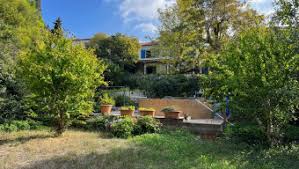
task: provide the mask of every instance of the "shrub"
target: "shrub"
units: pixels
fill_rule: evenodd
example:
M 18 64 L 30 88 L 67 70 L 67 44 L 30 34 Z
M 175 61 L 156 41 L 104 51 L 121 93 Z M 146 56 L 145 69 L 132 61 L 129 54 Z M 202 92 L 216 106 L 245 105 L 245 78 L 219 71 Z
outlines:
M 92 130 L 106 131 L 110 131 L 111 125 L 115 122 L 119 120 L 119 117 L 117 116 L 110 115 L 112 116 L 100 116 L 88 119 L 86 122 L 87 123 L 86 128 Z
M 121 107 L 120 111 L 121 110 L 135 110 L 135 106 L 125 106 Z
M 13 132 L 18 131 L 18 130 L 17 126 L 13 125 L 14 124 L 5 123 L 3 124 L 1 124 L 0 127 L 0 131 L 7 132 Z
M 106 128 L 105 123 L 106 125 L 105 120 L 103 116 L 97 116 L 99 117 L 92 118 L 87 120 L 86 125 L 87 123 L 87 128 L 93 130 L 97 130 L 104 131 Z
M 35 130 L 40 129 L 45 127 L 42 122 L 30 119 L 31 120 L 27 120 L 29 125 L 30 125 L 30 129 L 33 130 Z
M 83 129 L 87 129 L 88 127 L 87 126 L 87 122 L 85 120 L 81 120 L 77 119 L 75 120 L 73 120 L 71 126 L 77 128 Z
M 26 120 L 22 121 L 18 120 L 13 120 L 15 121 L 11 121 L 0 125 L 0 131 L 9 132 L 13 132 L 23 130 L 37 129 L 41 127 L 43 125 L 39 122 L 36 122 L 32 120 Z
M 29 125 L 28 121 L 11 121 L 11 123 L 10 124 L 17 127 L 17 130 L 30 130 L 30 123 Z
M 262 129 L 260 129 L 257 125 L 251 124 L 239 124 L 234 126 L 228 125 L 225 130 L 224 135 L 235 140 L 239 142 L 244 142 L 248 144 L 266 144 L 267 142 L 266 133 L 264 133 Z
M 161 112 L 167 113 L 176 111 L 177 110 L 173 107 L 166 107 L 162 109 Z
M 115 105 L 115 100 L 111 97 L 107 94 L 109 93 L 104 93 L 102 97 L 100 99 L 100 103 L 103 105 Z
M 112 134 L 116 137 L 123 138 L 127 138 L 132 135 L 132 133 L 134 129 L 134 122 L 132 118 L 128 117 L 124 117 L 122 118 L 118 121 L 112 124 L 111 127 Z
M 117 95 L 119 96 L 115 96 L 115 104 L 118 108 L 119 107 L 127 105 L 135 105 L 135 102 L 132 100 L 127 96 L 121 95 Z
M 137 86 L 138 89 L 145 91 L 145 94 L 149 97 L 154 97 L 162 98 L 166 96 L 179 97 L 193 97 L 195 93 L 199 91 L 200 87 L 200 85 L 199 87 L 200 82 L 198 77 L 193 75 L 189 76 L 181 75 L 138 75 L 133 79 L 135 79 Z
M 139 117 L 136 124 L 134 128 L 134 134 L 137 135 L 148 133 L 155 133 L 159 132 L 162 125 L 161 124 L 161 123 L 152 117 L 148 116 L 143 116 L 145 117 Z
M 285 129 L 285 140 L 286 142 L 299 141 L 299 127 L 294 125 L 288 125 Z

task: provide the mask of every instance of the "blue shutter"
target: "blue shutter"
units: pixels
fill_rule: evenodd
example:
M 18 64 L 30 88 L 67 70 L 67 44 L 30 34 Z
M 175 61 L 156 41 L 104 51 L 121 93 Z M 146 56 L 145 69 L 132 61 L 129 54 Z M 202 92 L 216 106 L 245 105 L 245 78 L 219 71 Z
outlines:
M 146 50 L 142 49 L 141 52 L 141 59 L 145 59 L 146 57 Z

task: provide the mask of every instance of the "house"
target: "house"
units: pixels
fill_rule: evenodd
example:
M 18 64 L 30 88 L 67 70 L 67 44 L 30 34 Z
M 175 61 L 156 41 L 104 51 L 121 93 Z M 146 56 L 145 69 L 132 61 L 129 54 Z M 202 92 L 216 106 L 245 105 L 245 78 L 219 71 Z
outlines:
M 145 74 L 169 74 L 170 68 L 169 64 L 166 63 L 167 59 L 166 57 L 160 57 L 155 54 L 155 52 L 153 52 L 153 48 L 159 43 L 155 42 L 147 42 L 145 43 L 141 43 L 141 48 L 139 52 L 139 58 L 136 64 L 137 69 L 137 73 L 138 72 Z M 82 43 L 85 45 L 87 45 L 89 43 L 90 39 L 75 39 L 74 42 L 74 44 L 78 44 Z
M 92 39 L 87 38 L 85 39 L 74 39 L 73 42 L 75 44 L 81 44 L 81 43 L 86 46 L 87 46 L 87 45 L 90 41 Z
M 138 72 L 142 72 L 144 74 L 168 74 L 169 72 L 169 64 L 166 63 L 167 59 L 168 58 L 158 56 L 153 50 L 153 48 L 159 43 L 155 42 L 149 42 L 145 43 L 141 43 L 141 48 L 139 54 L 139 59 L 137 65 Z

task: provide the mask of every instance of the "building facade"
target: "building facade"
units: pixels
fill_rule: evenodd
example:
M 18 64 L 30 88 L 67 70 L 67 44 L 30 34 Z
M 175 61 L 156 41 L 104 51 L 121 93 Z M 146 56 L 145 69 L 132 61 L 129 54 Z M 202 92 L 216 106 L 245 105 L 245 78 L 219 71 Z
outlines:
M 146 43 L 141 43 L 141 48 L 139 52 L 139 58 L 136 64 L 137 69 L 136 71 L 143 74 L 169 74 L 170 68 L 169 64 L 166 63 L 167 59 L 168 58 L 163 57 L 160 57 L 155 54 L 154 53 L 152 49 L 158 44 L 155 42 L 148 42 Z M 86 46 L 90 41 L 90 39 L 75 39 L 74 42 L 74 44 L 83 44 Z
M 166 63 L 167 59 L 168 58 L 158 56 L 154 51 L 153 53 L 153 49 L 157 43 L 155 42 L 148 42 L 146 43 L 141 43 L 141 48 L 139 54 L 139 59 L 137 65 L 138 72 L 142 72 L 144 74 L 168 74 L 169 72 L 169 65 Z

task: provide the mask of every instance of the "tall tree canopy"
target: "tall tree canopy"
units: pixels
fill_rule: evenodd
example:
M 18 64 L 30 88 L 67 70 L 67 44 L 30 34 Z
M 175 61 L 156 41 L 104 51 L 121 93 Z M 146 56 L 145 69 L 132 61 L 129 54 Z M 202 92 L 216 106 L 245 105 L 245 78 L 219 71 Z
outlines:
M 224 97 L 230 95 L 232 100 L 230 104 L 234 111 L 234 117 L 238 116 L 244 119 L 256 121 L 267 134 L 269 142 L 273 142 L 281 135 L 281 130 L 291 119 L 295 110 L 299 105 L 299 83 L 294 75 L 299 69 L 299 56 L 296 51 L 296 46 L 288 42 L 292 34 L 287 30 L 274 31 L 270 28 L 259 28 L 253 29 L 251 28 L 241 33 L 234 39 L 224 46 L 221 52 L 210 60 L 211 71 L 206 77 L 205 94 L 214 98 L 222 103 Z
M 15 61 L 18 54 L 23 50 L 27 48 L 35 46 L 40 40 L 42 36 L 44 29 L 44 25 L 41 19 L 40 13 L 29 1 L 25 0 L 19 1 L 21 0 L 0 0 L 0 68 L 0 122 L 4 120 L 8 120 L 15 117 L 22 118 L 24 114 L 21 114 L 24 110 L 21 102 L 24 91 L 17 82 L 15 78 Z
M 94 48 L 96 52 L 98 58 L 104 59 L 108 65 L 107 72 L 106 70 L 105 76 L 106 80 L 110 82 L 110 84 L 115 85 L 124 85 L 123 81 L 125 76 L 124 74 L 131 73 L 135 71 L 135 64 L 138 60 L 139 55 L 140 45 L 137 38 L 133 37 L 129 37 L 121 34 L 118 34 L 110 36 L 106 35 L 107 34 L 97 33 L 91 40 L 88 46 Z
M 290 26 L 299 29 L 299 0 L 276 0 L 276 13 L 274 17 L 275 21 L 278 21 L 279 24 L 284 25 Z
M 172 6 L 160 12 L 160 19 L 162 23 L 160 30 L 160 35 L 159 39 L 160 47 L 160 54 L 165 56 L 176 57 L 170 60 L 178 72 L 199 71 L 195 69 L 202 64 L 201 60 L 207 55 L 213 53 L 218 53 L 221 49 L 222 45 L 234 35 L 236 35 L 247 27 L 253 27 L 262 24 L 263 20 L 263 16 L 257 14 L 256 11 L 246 7 L 245 4 L 237 0 L 177 0 L 177 5 Z

